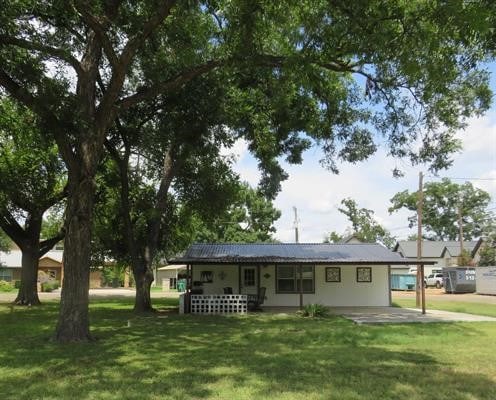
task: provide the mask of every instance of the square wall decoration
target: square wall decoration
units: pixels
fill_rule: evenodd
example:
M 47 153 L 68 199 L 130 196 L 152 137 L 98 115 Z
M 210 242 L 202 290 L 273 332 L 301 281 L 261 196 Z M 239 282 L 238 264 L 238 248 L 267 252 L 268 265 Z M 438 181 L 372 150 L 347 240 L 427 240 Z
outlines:
M 371 282 L 372 280 L 372 271 L 371 267 L 357 267 L 357 282 Z
M 326 267 L 325 271 L 326 273 L 326 282 L 341 282 L 341 268 L 339 267 Z

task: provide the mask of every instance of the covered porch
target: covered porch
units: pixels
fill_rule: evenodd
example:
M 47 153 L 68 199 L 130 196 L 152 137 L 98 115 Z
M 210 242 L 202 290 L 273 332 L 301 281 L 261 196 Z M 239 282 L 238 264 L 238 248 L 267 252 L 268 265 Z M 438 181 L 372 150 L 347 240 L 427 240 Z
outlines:
M 364 306 L 387 307 L 391 305 L 390 275 L 391 265 L 403 265 L 411 262 L 377 244 L 197 244 L 190 247 L 184 256 L 170 262 L 186 264 L 187 287 L 182 306 L 183 311 L 202 314 L 233 312 L 244 312 L 262 307 L 297 307 L 301 308 L 305 305 L 318 303 L 330 307 L 359 307 Z

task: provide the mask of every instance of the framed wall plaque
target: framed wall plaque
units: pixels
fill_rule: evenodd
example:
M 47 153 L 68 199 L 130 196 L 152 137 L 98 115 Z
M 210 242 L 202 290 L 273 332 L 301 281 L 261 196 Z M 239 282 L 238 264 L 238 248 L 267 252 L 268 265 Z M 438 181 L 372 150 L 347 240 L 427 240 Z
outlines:
M 357 267 L 357 282 L 371 282 L 372 280 L 372 271 L 371 267 Z
M 326 278 L 326 282 L 341 282 L 341 268 L 339 267 L 326 267 L 325 270 Z

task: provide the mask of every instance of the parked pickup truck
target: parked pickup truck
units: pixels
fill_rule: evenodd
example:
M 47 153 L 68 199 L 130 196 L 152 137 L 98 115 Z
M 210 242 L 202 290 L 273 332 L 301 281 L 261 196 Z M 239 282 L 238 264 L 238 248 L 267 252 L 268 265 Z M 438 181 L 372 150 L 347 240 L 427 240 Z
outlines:
M 425 287 L 434 286 L 437 288 L 442 288 L 444 283 L 443 278 L 443 274 L 441 273 L 431 273 L 425 280 Z

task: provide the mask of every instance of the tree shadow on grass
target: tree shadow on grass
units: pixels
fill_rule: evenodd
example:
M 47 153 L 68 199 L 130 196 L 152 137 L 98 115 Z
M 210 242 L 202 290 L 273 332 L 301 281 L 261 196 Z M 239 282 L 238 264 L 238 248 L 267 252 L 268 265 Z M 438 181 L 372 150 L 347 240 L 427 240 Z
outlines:
M 36 334 L 36 327 L 45 326 L 43 319 L 34 324 L 31 336 L 3 337 L 0 353 L 0 386 L 3 392 L 2 399 L 55 398 L 100 399 L 189 399 L 193 398 L 272 399 L 396 399 L 400 398 L 423 399 L 455 399 L 494 399 L 495 381 L 484 374 L 461 372 L 439 361 L 425 351 L 418 351 L 405 345 L 413 335 L 455 335 L 461 340 L 480 334 L 477 330 L 458 324 L 449 324 L 367 327 L 357 326 L 339 317 L 333 317 L 320 320 L 305 320 L 291 316 L 282 318 L 277 316 L 215 317 L 164 315 L 136 317 L 127 309 L 108 309 L 103 305 L 93 307 L 91 313 L 95 334 L 101 338 L 97 343 L 61 345 L 48 342 L 42 334 Z

